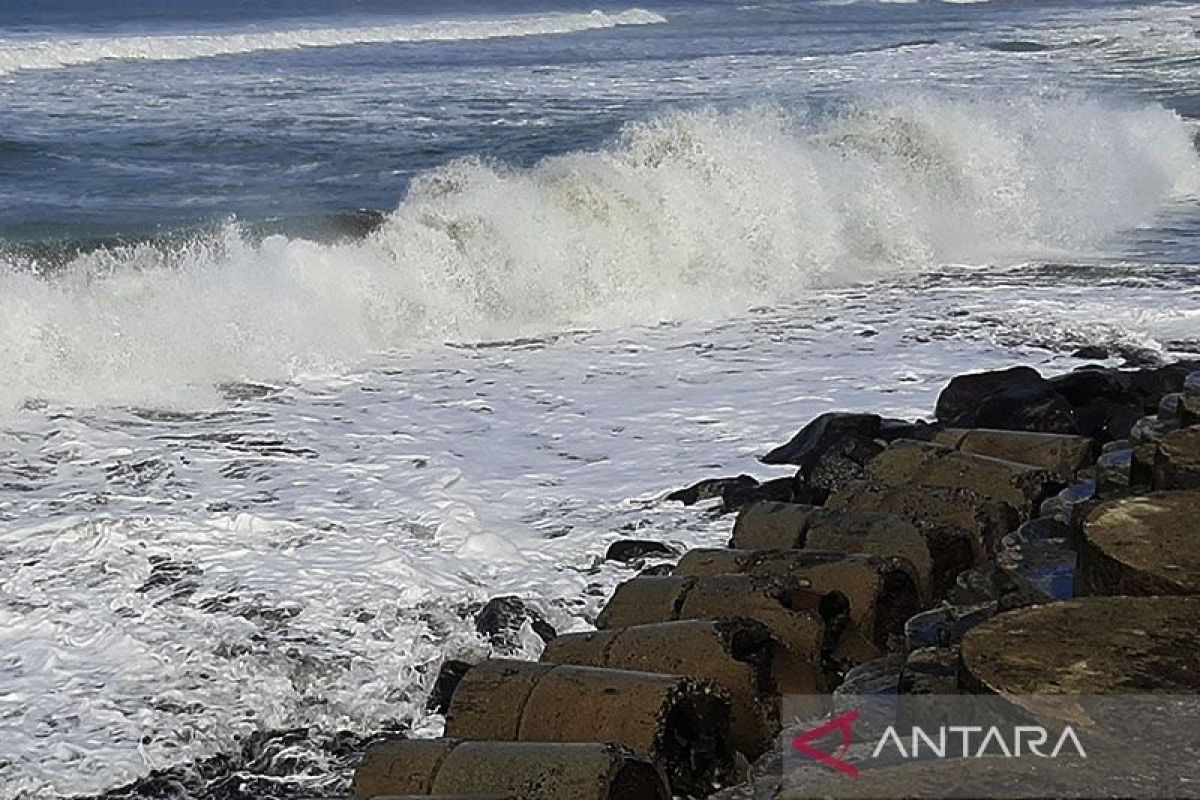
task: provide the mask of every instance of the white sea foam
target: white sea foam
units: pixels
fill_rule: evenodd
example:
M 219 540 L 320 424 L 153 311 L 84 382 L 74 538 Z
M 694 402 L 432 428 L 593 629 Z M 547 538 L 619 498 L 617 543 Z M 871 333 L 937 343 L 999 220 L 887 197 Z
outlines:
M 422 176 L 379 231 L 361 241 L 328 245 L 277 236 L 252 244 L 235 226 L 182 247 L 140 246 L 89 253 L 50 279 L 34 275 L 27 264 L 0 264 L 0 362 L 7 365 L 0 406 L 10 409 L 32 398 L 81 403 L 170 400 L 226 380 L 285 379 L 300 372 L 336 370 L 369 352 L 427 341 L 503 338 L 585 325 L 600 326 L 723 315 L 757 303 L 786 301 L 815 286 L 946 263 L 998 263 L 1099 247 L 1115 233 L 1148 221 L 1165 202 L 1198 191 L 1200 169 L 1186 124 L 1158 106 L 1115 107 L 1087 100 L 952 100 L 930 97 L 863 101 L 818 121 L 772 109 L 678 113 L 629 127 L 611 149 L 555 157 L 525 171 L 464 160 Z
M 55 69 L 113 60 L 167 61 L 196 59 L 256 52 L 366 44 L 462 41 L 572 33 L 621 26 L 659 24 L 667 21 L 662 15 L 637 8 L 611 14 L 596 10 L 589 13 L 564 13 L 490 20 L 453 21 L 336 28 L 323 28 L 202 35 L 164 35 L 57 39 L 39 42 L 0 43 L 0 75 L 27 70 Z

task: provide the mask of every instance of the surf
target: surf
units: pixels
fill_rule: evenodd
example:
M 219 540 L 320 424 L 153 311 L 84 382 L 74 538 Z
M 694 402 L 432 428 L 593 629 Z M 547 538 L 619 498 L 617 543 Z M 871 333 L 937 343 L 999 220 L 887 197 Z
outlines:
M 201 236 L 94 249 L 48 271 L 28 256 L 0 256 L 0 362 L 7 364 L 0 407 L 11 409 L 31 400 L 71 403 L 194 402 L 227 381 L 285 380 L 307 372 L 335 372 L 373 352 L 430 343 L 507 339 L 585 326 L 608 327 L 726 316 L 760 304 L 782 303 L 826 286 L 886 277 L 948 264 L 999 265 L 1099 249 L 1121 232 L 1150 222 L 1163 207 L 1200 191 L 1200 166 L 1187 122 L 1158 105 L 1121 105 L 1084 98 L 976 98 L 906 95 L 860 99 L 822 113 L 772 106 L 675 112 L 630 125 L 608 147 L 549 158 L 528 169 L 464 158 L 417 177 L 401 204 L 364 236 L 325 243 L 284 234 L 255 238 L 234 222 Z

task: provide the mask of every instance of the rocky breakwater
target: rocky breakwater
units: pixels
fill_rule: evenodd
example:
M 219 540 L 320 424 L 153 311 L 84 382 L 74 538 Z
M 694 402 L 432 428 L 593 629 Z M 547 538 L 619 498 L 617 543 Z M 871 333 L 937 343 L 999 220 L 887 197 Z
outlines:
M 1027 368 L 959 376 L 940 394 L 934 422 L 909 422 L 856 413 L 821 415 L 763 461 L 797 466 L 795 475 L 762 483 L 746 476 L 700 483 L 670 496 L 688 504 L 715 500 L 723 511 L 738 510 L 728 548 L 688 551 L 669 573 L 642 574 L 620 585 L 596 621 L 598 631 L 550 638 L 539 663 L 497 659 L 449 666 L 438 689 L 447 712 L 445 739 L 385 741 L 368 751 L 354 779 L 357 797 L 416 796 L 574 800 L 617 798 L 822 796 L 824 774 L 785 775 L 780 762 L 781 697 L 843 695 L 1200 694 L 1200 453 L 1200 363 L 1137 370 L 1087 368 L 1049 380 Z M 909 765 L 875 771 L 858 787 L 871 796 L 917 795 L 941 767 L 918 770 Z M 1088 772 L 1046 768 L 1047 786 L 1087 786 Z M 979 789 L 1007 781 L 1002 764 L 972 766 Z M 666 552 L 653 542 L 629 542 L 616 553 Z

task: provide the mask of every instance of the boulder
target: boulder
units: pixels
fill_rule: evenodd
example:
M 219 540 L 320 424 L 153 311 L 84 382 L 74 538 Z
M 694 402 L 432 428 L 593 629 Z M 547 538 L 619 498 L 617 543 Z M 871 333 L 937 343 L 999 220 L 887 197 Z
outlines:
M 429 697 L 426 704 L 426 709 L 432 713 L 444 715 L 447 711 L 455 689 L 462 678 L 471 667 L 471 663 L 447 658 L 442 664 Z
M 1048 470 L 1019 463 L 961 452 L 931 443 L 902 440 L 891 445 L 867 466 L 867 479 L 887 485 L 918 485 L 965 489 L 986 497 L 1007 503 L 1016 509 L 1024 518 L 1028 518 L 1046 497 L 1061 488 L 1062 482 Z
M 1200 491 L 1179 491 L 1127 497 L 1106 503 L 1095 510 L 1084 525 L 1084 538 L 1080 546 L 1078 580 L 1080 594 L 1099 595 L 1195 595 L 1200 593 Z
M 672 547 L 659 541 L 649 540 L 626 539 L 613 542 L 605 553 L 605 560 L 624 563 L 639 562 L 649 557 L 669 557 L 675 555 L 677 551 Z
M 997 371 L 962 375 L 954 378 L 938 397 L 936 415 L 939 422 L 950 427 L 1038 431 L 1056 433 L 1077 433 L 1078 429 L 1070 402 L 1036 371 L 1026 366 Z
M 1092 597 L 1031 607 L 1002 614 L 967 633 L 961 645 L 964 684 L 969 690 L 1007 695 L 1073 694 L 1088 695 L 1119 694 L 1194 694 L 1200 691 L 1200 664 L 1195 655 L 1200 652 L 1200 597 Z
M 472 668 L 457 686 L 446 721 L 446 737 L 463 740 L 554 742 L 600 742 L 623 746 L 662 765 L 674 793 L 697 795 L 730 781 L 734 770 L 729 728 L 730 703 L 727 694 L 717 687 L 680 676 L 625 670 L 507 660 L 488 660 Z
M 520 598 L 515 596 L 501 596 L 490 599 L 477 614 L 475 622 L 476 631 L 499 651 L 512 652 L 520 648 L 520 632 L 525 623 L 529 623 L 534 633 L 544 641 L 549 641 L 555 637 L 556 631 L 539 613 Z
M 879 441 L 882 419 L 872 414 L 827 413 L 821 415 L 807 425 L 786 444 L 773 450 L 761 459 L 766 464 L 792 464 L 799 467 L 799 474 L 807 484 L 828 490 L 835 489 L 844 482 L 860 478 L 864 465 L 885 446 Z
M 371 746 L 354 774 L 353 793 L 359 799 L 415 794 L 419 796 L 483 795 L 538 800 L 669 800 L 672 796 L 663 773 L 652 762 L 618 746 L 591 743 L 493 742 L 462 742 L 446 739 L 426 740 L 390 740 Z

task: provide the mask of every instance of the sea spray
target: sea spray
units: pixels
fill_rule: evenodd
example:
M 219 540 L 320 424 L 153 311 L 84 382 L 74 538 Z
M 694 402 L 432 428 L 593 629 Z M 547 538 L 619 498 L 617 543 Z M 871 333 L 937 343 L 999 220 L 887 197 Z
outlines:
M 997 264 L 1100 248 L 1118 232 L 1148 222 L 1164 204 L 1197 192 L 1200 168 L 1187 124 L 1159 106 L 1117 106 L 1086 99 L 957 99 L 921 95 L 859 101 L 818 117 L 774 107 L 673 113 L 629 126 L 610 148 L 550 158 L 526 170 L 465 158 L 416 178 L 407 197 L 377 231 L 359 240 L 324 244 L 278 235 L 257 242 L 234 225 L 189 242 L 100 249 L 80 256 L 48 278 L 37 274 L 39 265 L 10 258 L 0 269 L 0 361 L 7 366 L 0 406 L 9 410 L 33 399 L 78 403 L 176 402 L 222 381 L 286 379 L 303 371 L 339 369 L 370 352 L 425 342 L 503 338 L 581 326 L 606 326 L 725 315 L 755 304 L 785 302 L 817 287 L 950 263 Z

